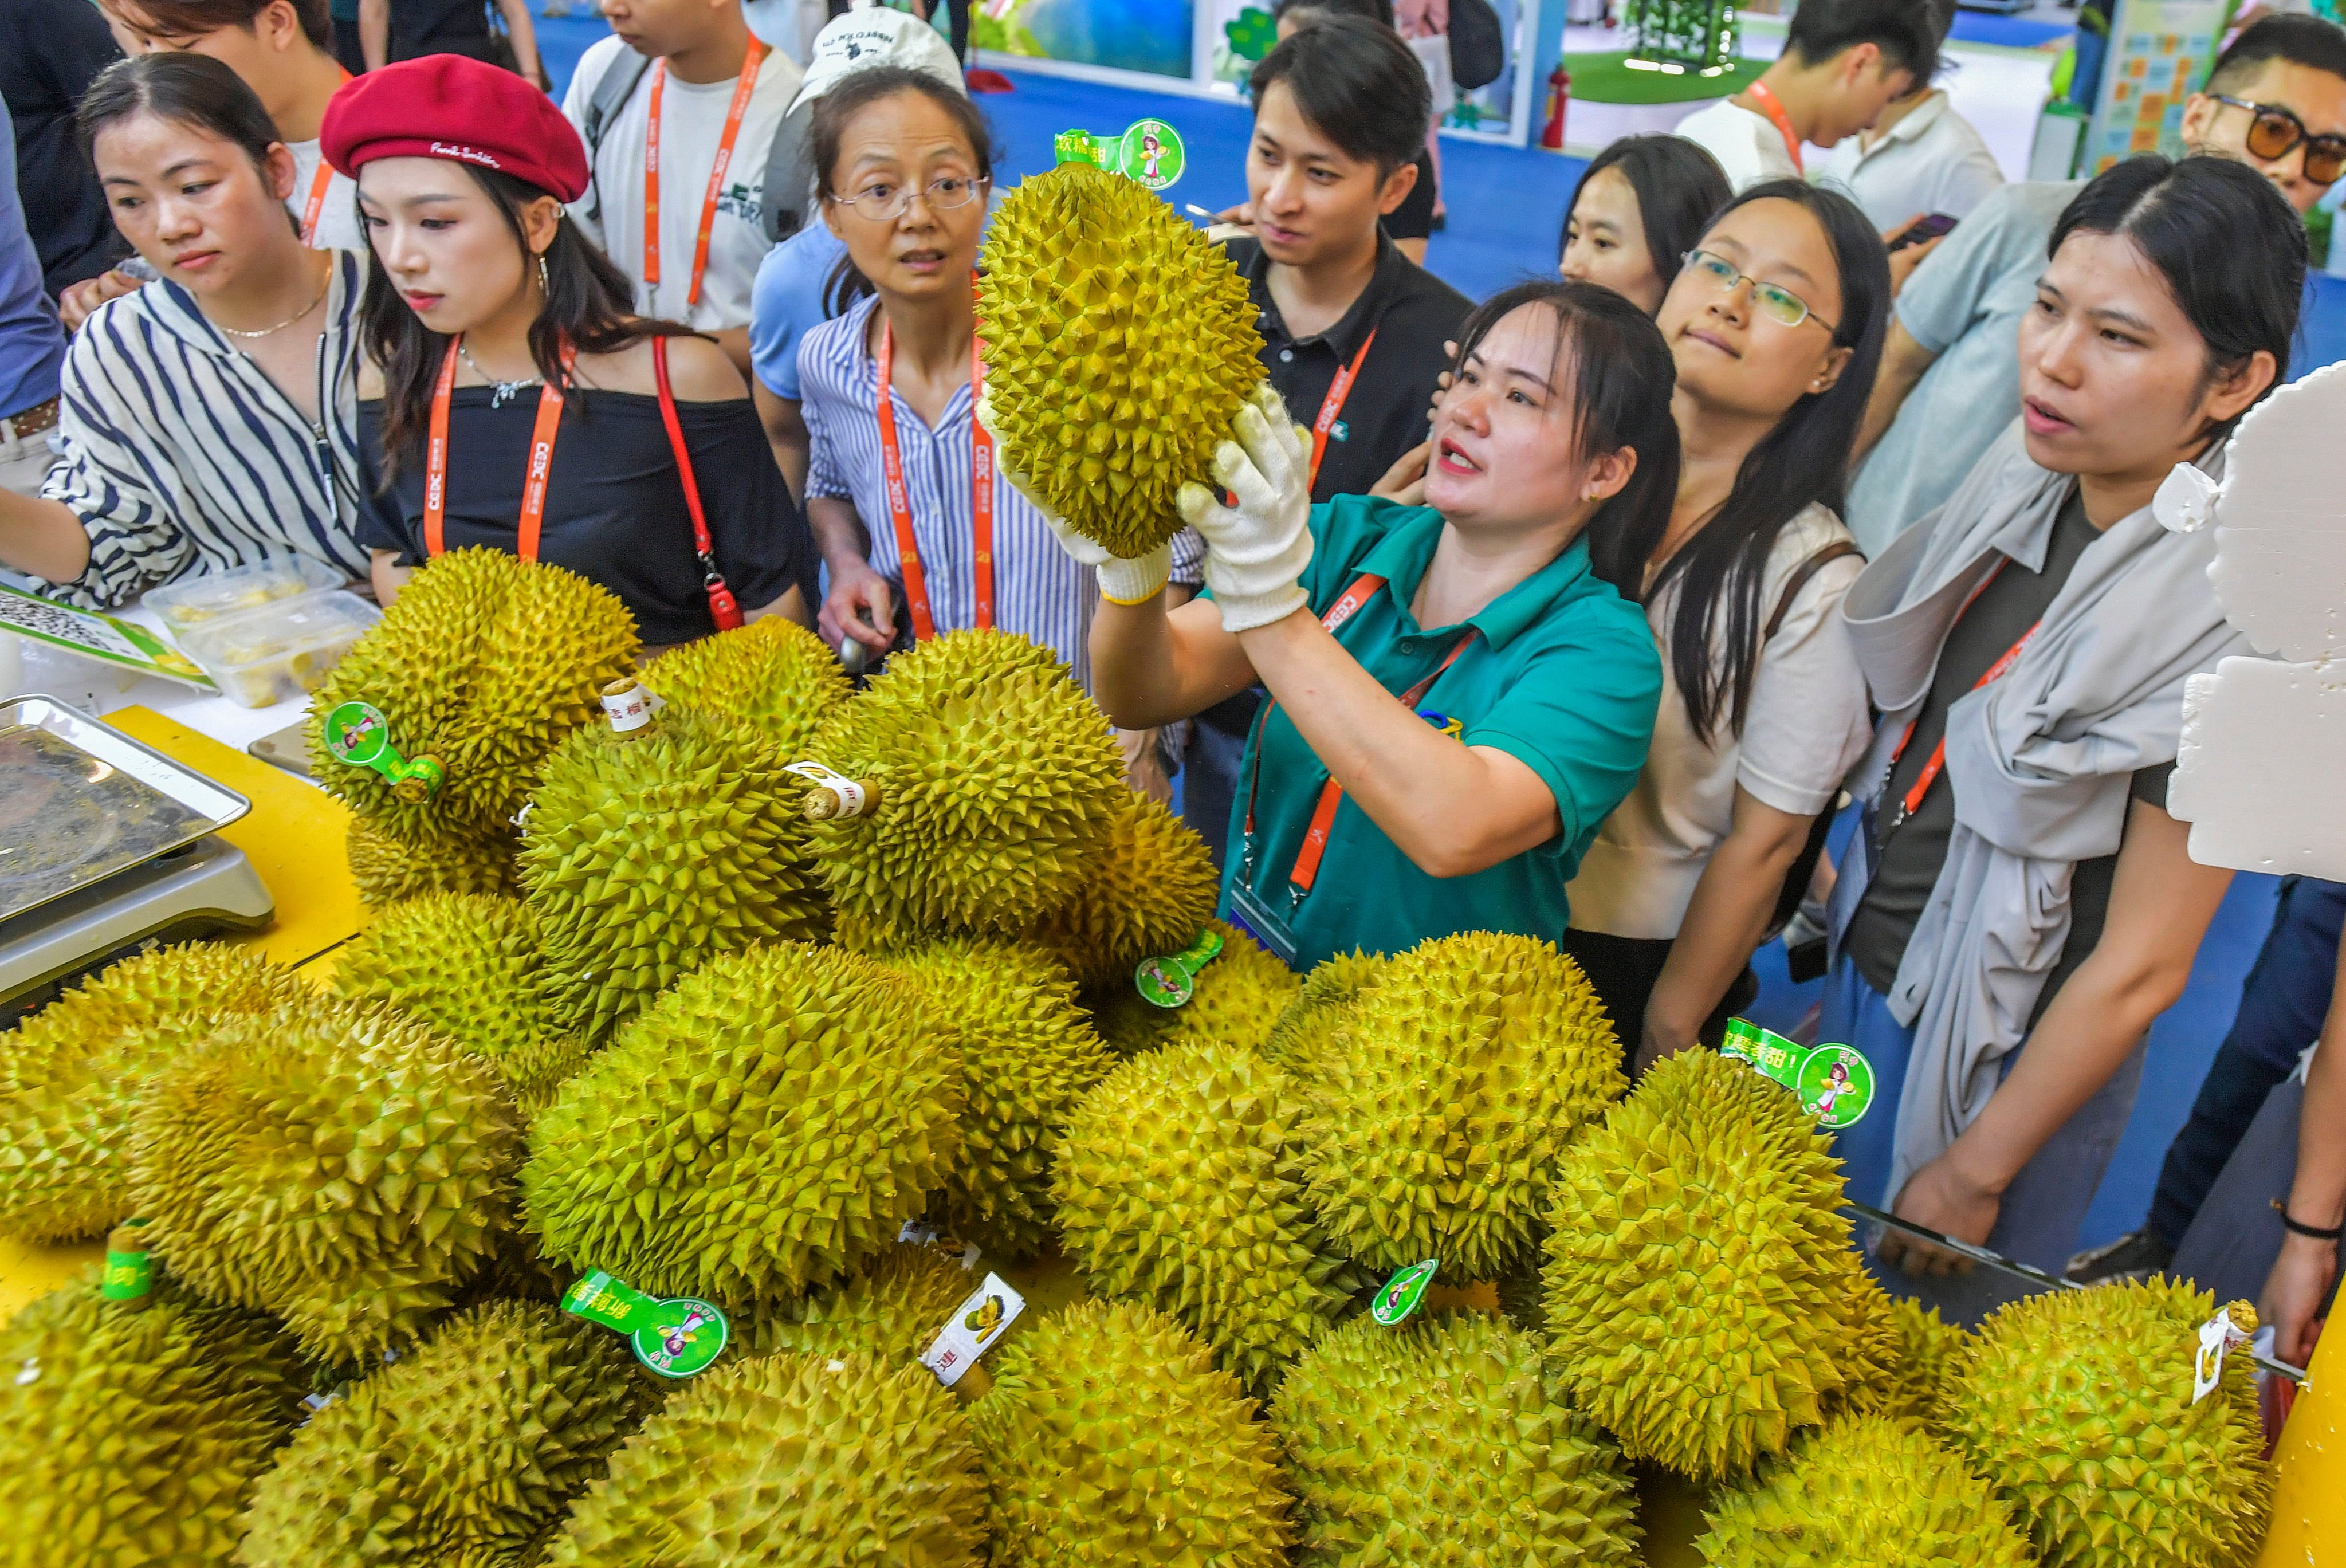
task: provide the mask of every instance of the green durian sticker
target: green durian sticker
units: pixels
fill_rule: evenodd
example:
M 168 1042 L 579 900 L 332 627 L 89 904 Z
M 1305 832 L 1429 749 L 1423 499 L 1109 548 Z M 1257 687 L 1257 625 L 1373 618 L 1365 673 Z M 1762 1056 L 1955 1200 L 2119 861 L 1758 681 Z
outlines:
M 101 1298 L 109 1301 L 135 1301 L 148 1296 L 153 1287 L 153 1264 L 151 1252 L 142 1247 L 137 1249 L 117 1249 L 110 1239 L 105 1257 L 100 1293 Z M 131 1221 L 131 1225 L 143 1225 L 145 1221 Z
M 1810 1049 L 1739 1017 L 1728 1022 L 1720 1054 L 1746 1062 L 1760 1074 L 1795 1092 L 1803 1108 L 1825 1128 L 1837 1130 L 1856 1124 L 1868 1111 L 1876 1093 L 1876 1080 L 1870 1064 L 1862 1054 L 1844 1044 L 1824 1044 Z
M 1179 134 L 1168 124 L 1152 117 L 1135 121 L 1119 135 L 1105 137 L 1079 129 L 1064 130 L 1055 137 L 1055 160 L 1056 164 L 1082 163 L 1121 175 L 1152 191 L 1162 191 L 1178 179 L 1186 166 L 1186 150 Z
M 1145 958 L 1135 969 L 1135 984 L 1142 998 L 1157 1007 L 1173 1009 L 1184 1005 L 1194 996 L 1197 976 L 1222 950 L 1223 938 L 1209 926 L 1191 947 L 1181 953 Z
M 1429 1258 L 1400 1270 L 1380 1288 L 1372 1305 L 1372 1317 L 1380 1326 L 1397 1326 L 1416 1309 L 1438 1269 L 1438 1259 Z
M 713 1364 L 729 1339 L 729 1325 L 715 1306 L 694 1298 L 655 1298 L 597 1269 L 579 1278 L 561 1298 L 563 1310 L 627 1335 L 640 1362 L 661 1376 L 680 1380 L 697 1374 Z
M 342 702 L 327 715 L 322 734 L 330 754 L 348 765 L 373 769 L 389 781 L 395 796 L 412 804 L 421 803 L 431 796 L 444 779 L 444 768 L 436 759 L 425 755 L 405 759 L 392 746 L 389 720 L 379 709 L 362 701 Z

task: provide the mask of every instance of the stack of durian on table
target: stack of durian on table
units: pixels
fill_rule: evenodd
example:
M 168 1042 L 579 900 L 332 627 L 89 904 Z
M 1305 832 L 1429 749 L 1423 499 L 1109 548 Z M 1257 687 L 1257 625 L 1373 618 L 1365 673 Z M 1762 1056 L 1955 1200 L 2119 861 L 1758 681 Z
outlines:
M 1792 1095 L 1732 1060 L 1699 1052 L 1659 1064 L 1632 1092 L 1612 1026 L 1576 966 L 1541 940 L 1477 932 L 1292 972 L 1214 914 L 1218 878 L 1198 836 L 1127 785 L 1107 721 L 1050 654 L 1006 632 L 948 633 L 852 687 L 812 634 L 767 619 L 648 662 L 617 599 L 559 569 L 467 549 L 428 565 L 332 675 L 314 711 L 364 701 L 445 778 L 422 800 L 314 746 L 318 779 L 352 809 L 351 869 L 375 915 L 321 987 L 238 950 L 190 945 L 121 962 L 0 1038 L 0 1235 L 38 1243 L 94 1237 L 131 1221 L 157 1274 L 138 1300 L 107 1299 L 95 1275 L 31 1305 L 0 1333 L 0 1568 L 433 1568 L 1178 1564 L 1187 1568 L 1637 1564 L 1640 1481 L 1668 1471 L 1704 1490 L 1710 1564 L 2031 1563 L 2190 1568 L 2239 1562 L 2260 1536 L 2267 1486 L 2247 1358 L 2194 1404 L 2191 1359 L 2212 1300 L 2158 1281 L 2019 1302 L 1967 1334 L 1883 1295 L 1854 1251 L 1836 1161 Z M 708 1371 L 668 1382 L 556 1299 L 589 1270 L 723 1308 L 731 1342 Z M 969 1292 L 983 1268 L 1073 1267 L 1077 1300 L 1031 1308 L 974 1376 L 949 1390 L 918 1359 Z M 1223 944 L 1176 1010 L 1143 999 L 1134 968 L 1212 929 Z M 1431 1258 L 1447 1292 L 1395 1327 L 1368 1310 L 1388 1277 Z M 994 299 L 1002 312 L 1131 311 L 1119 282 L 1095 279 L 1088 300 Z M 665 705 L 626 733 L 603 719 L 604 696 L 637 678 Z M 1116 494 L 1147 453 L 1090 452 L 1081 484 Z

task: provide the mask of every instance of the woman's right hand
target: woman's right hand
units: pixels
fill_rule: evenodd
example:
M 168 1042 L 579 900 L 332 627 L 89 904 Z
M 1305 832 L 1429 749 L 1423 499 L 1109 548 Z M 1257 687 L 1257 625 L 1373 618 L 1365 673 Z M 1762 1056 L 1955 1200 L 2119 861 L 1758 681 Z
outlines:
M 835 649 L 850 637 L 875 652 L 884 654 L 892 645 L 896 630 L 892 622 L 893 593 L 890 581 L 862 561 L 831 561 L 831 584 L 818 617 L 819 633 Z
M 1405 505 L 1423 505 L 1424 485 L 1432 445 L 1430 439 L 1405 453 L 1370 490 L 1371 496 L 1392 500 Z
M 2275 1329 L 2274 1356 L 2300 1369 L 2306 1367 L 2316 1341 L 2321 1311 L 2338 1271 L 2339 1244 L 2291 1234 L 2286 1237 L 2257 1305 L 2259 1322 Z
M 137 291 L 143 284 L 141 280 L 115 269 L 69 286 L 58 296 L 59 313 L 66 331 L 69 333 L 77 331 L 92 313 L 104 303 Z
M 1233 635 L 1281 621 L 1309 602 L 1299 580 L 1311 561 L 1311 439 L 1293 423 L 1278 393 L 1265 382 L 1234 423 L 1235 440 L 1219 443 L 1212 474 L 1235 497 L 1235 505 L 1221 505 L 1203 484 L 1185 483 L 1176 498 L 1183 518 L 1209 545 L 1205 571 L 1226 630 Z

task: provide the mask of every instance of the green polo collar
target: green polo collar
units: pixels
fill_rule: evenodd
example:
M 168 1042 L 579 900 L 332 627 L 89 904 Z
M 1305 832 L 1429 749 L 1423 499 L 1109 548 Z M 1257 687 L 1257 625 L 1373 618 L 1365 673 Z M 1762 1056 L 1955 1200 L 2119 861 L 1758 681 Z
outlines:
M 1559 605 L 1586 591 L 1593 581 L 1586 536 L 1577 539 L 1547 565 L 1500 596 L 1468 621 L 1494 649 L 1503 648 Z M 1392 526 L 1362 563 L 1359 572 L 1384 577 L 1396 614 L 1413 625 L 1410 608 L 1425 571 L 1431 565 L 1443 524 L 1440 513 L 1429 507 L 1413 508 L 1408 519 Z M 1433 639 L 1458 627 L 1420 628 L 1420 634 Z

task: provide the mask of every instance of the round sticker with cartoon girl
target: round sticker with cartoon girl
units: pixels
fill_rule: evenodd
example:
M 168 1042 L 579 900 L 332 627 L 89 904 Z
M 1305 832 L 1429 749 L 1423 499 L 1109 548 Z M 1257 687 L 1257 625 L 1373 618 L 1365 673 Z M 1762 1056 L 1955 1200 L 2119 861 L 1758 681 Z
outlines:
M 1836 1129 L 1853 1125 L 1866 1114 L 1875 1093 L 1875 1080 L 1869 1063 L 1862 1054 L 1843 1044 L 1823 1044 L 1810 1052 L 1798 1074 L 1797 1090 L 1803 1108 L 1816 1116 L 1821 1126 Z
M 1161 190 L 1178 181 L 1185 166 L 1185 151 L 1179 135 L 1168 125 L 1157 119 L 1141 119 L 1129 126 L 1120 139 L 1120 166 L 1127 177 L 1153 191 Z

